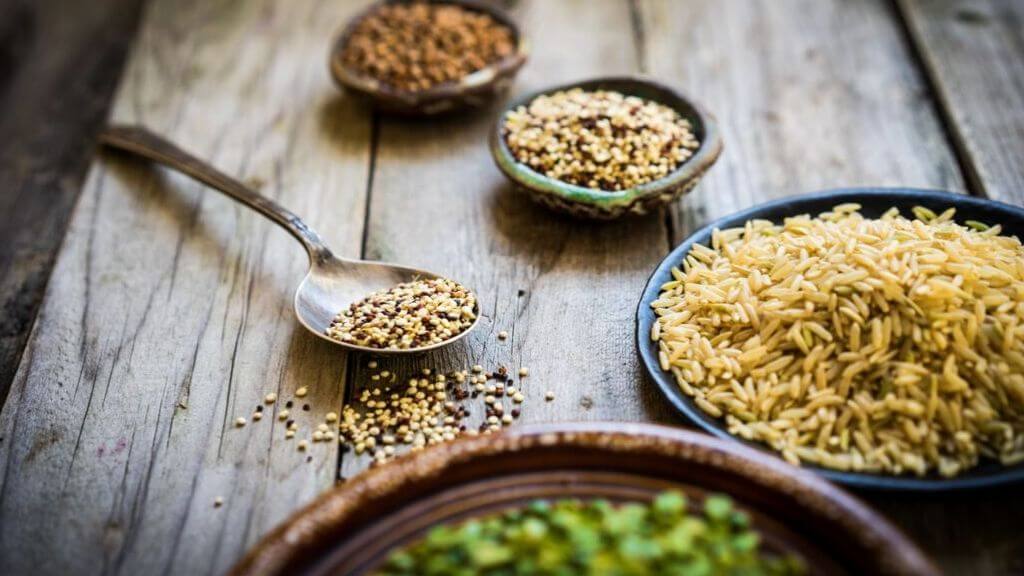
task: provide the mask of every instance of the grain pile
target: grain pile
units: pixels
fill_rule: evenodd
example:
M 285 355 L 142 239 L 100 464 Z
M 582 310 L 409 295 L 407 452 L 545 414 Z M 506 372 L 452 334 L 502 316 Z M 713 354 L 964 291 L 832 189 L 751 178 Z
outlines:
M 625 190 L 665 177 L 688 159 L 699 146 L 689 121 L 683 118 L 674 110 L 659 103 L 611 91 L 587 91 L 577 88 L 548 95 L 542 95 L 506 114 L 503 130 L 508 147 L 516 160 L 553 179 L 588 188 L 609 191 Z
M 814 219 L 806 215 L 786 219 L 782 225 L 751 220 L 742 228 L 714 231 L 711 247 L 696 245 L 652 305 L 658 317 L 650 336 L 659 343 L 662 368 L 672 372 L 681 388 L 709 415 L 724 417 L 731 434 L 767 443 L 792 463 L 809 462 L 839 470 L 925 474 L 932 471 L 951 477 L 976 465 L 983 455 L 1011 465 L 1024 459 L 1024 249 L 1016 237 L 1000 236 L 1000 227 L 954 223 L 952 209 L 938 216 L 920 207 L 910 219 L 891 210 L 879 219 L 863 218 L 857 205 L 842 205 Z
M 444 278 L 414 280 L 370 295 L 338 314 L 327 331 L 327 336 L 342 342 L 376 349 L 411 349 L 434 345 L 455 337 L 471 327 L 476 319 L 476 299 L 473 293 L 458 283 Z
M 394 88 L 410 92 L 421 91 L 443 84 L 455 82 L 513 53 L 515 49 L 515 41 L 511 30 L 487 14 L 452 5 L 413 2 L 384 5 L 376 9 L 357 23 L 341 52 L 346 66 Z
M 399 447 L 406 444 L 413 451 L 452 440 L 464 434 L 472 435 L 494 432 L 511 425 L 520 415 L 525 396 L 517 387 L 504 366 L 500 366 L 493 372 L 485 372 L 482 366 L 475 366 L 446 374 L 424 368 L 420 375 L 409 378 L 404 387 L 396 374 L 387 370 L 379 371 L 371 375 L 372 386 L 362 389 L 357 402 L 346 404 L 338 420 L 339 440 L 358 454 L 366 452 L 372 455 L 374 464 L 382 464 L 396 455 Z M 473 411 L 483 416 L 477 428 L 467 426 Z M 371 368 L 377 368 L 376 362 L 371 362 Z M 482 396 L 482 403 L 476 399 Z

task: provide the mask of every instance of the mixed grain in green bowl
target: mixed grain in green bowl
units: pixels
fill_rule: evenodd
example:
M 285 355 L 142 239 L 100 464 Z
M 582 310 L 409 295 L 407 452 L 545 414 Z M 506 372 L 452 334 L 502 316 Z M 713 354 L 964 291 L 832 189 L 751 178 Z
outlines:
M 588 189 L 610 192 L 626 190 L 666 177 L 693 155 L 700 145 L 694 133 L 692 124 L 673 109 L 657 102 L 611 90 L 588 90 L 575 88 L 538 96 L 528 103 L 507 112 L 504 119 L 503 134 L 509 149 L 516 161 L 549 178 Z

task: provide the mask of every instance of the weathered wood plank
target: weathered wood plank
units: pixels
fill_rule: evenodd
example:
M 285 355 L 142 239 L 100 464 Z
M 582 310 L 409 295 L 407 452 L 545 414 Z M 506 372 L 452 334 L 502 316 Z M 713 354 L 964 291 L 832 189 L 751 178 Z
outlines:
M 685 11 L 669 0 L 643 0 L 640 4 L 649 72 L 676 82 L 719 114 L 726 151 L 698 189 L 681 203 L 675 237 L 680 238 L 711 219 L 769 199 L 824 188 L 859 185 L 908 185 L 963 190 L 965 185 L 950 143 L 946 139 L 934 102 L 891 7 L 880 1 L 857 2 L 796 0 L 762 3 L 735 0 L 689 5 Z M 1022 555 L 1021 537 L 1008 527 L 1024 513 L 1022 506 L 986 493 L 962 498 L 900 498 L 862 494 L 904 528 L 951 573 L 994 574 L 1013 573 Z
M 426 122 L 382 120 L 372 186 L 367 242 L 367 257 L 407 263 L 440 272 L 467 284 L 479 293 L 484 315 L 475 333 L 453 349 L 418 360 L 416 365 L 454 369 L 480 364 L 490 368 L 505 364 L 513 373 L 522 365 L 532 374 L 521 383 L 526 396 L 521 422 L 585 420 L 658 420 L 668 415 L 639 371 L 632 337 L 636 300 L 647 276 L 668 247 L 663 217 L 654 216 L 611 224 L 592 224 L 555 215 L 533 204 L 512 190 L 492 163 L 487 147 L 487 134 L 500 106 L 476 114 Z M 628 1 L 537 1 L 517 3 L 512 12 L 529 35 L 533 53 L 514 90 L 519 93 L 592 75 L 635 72 L 637 61 Z M 365 459 L 343 458 L 342 476 L 350 476 L 365 466 Z M 402 375 L 412 372 L 411 364 L 381 364 Z M 553 402 L 543 401 L 548 388 L 557 394 Z M 495 337 L 502 329 L 511 335 L 505 342 Z M 479 422 L 483 409 L 476 409 L 470 422 Z M 356 375 L 365 380 L 365 368 Z
M 303 251 L 289 236 L 248 210 L 181 177 L 168 175 L 129 159 L 107 156 L 96 161 L 74 214 L 39 315 L 0 422 L 0 573 L 222 573 L 265 531 L 334 482 L 337 463 L 337 444 L 314 444 L 308 456 L 283 436 L 284 423 L 269 417 L 240 429 L 231 426 L 235 416 L 249 417 L 266 392 L 277 391 L 285 400 L 300 385 L 309 385 L 312 411 L 291 411 L 305 431 L 341 404 L 346 358 L 299 327 L 291 312 L 291 294 L 307 268 Z M 194 1 L 160 0 L 150 6 L 112 113 L 115 120 L 144 123 L 232 173 L 262 185 L 263 192 L 306 216 L 341 253 L 356 255 L 362 234 L 370 149 L 370 120 L 336 95 L 323 62 L 333 31 L 361 6 L 359 2 Z M 216 495 L 226 499 L 222 508 L 212 506 Z
M 92 148 L 92 133 L 105 116 L 138 20 L 140 0 L 112 3 L 70 3 L 59 0 L 0 0 L 0 111 L 0 210 L 0 405 L 5 398 L 36 313 L 64 231 L 87 168 Z
M 1010 0 L 973 0 L 965 3 L 940 0 L 898 0 L 899 9 L 930 77 L 973 192 L 1018 205 L 1024 203 L 1024 69 L 1024 4 Z M 871 499 L 889 513 L 941 560 L 948 574 L 1024 574 L 1024 537 L 1018 527 L 1024 508 L 1011 488 L 960 497 L 944 499 L 941 505 L 910 499 L 879 496 Z
M 669 1 L 641 1 L 649 73 L 674 82 L 718 114 L 726 149 L 701 186 L 682 203 L 677 237 L 712 219 L 769 199 L 834 187 L 865 185 L 906 185 L 962 190 L 963 186 L 955 158 L 944 136 L 927 88 L 905 45 L 899 27 L 885 1 L 858 2 L 795 0 L 767 3 L 731 0 L 688 5 L 685 10 Z
M 977 192 L 995 199 L 1020 205 L 1024 202 L 1024 90 L 1024 4 L 1018 0 L 898 0 L 904 19 L 929 74 L 950 125 L 950 131 L 959 150 L 969 181 Z
M 862 494 L 864 498 L 900 526 L 934 558 L 947 575 L 998 576 L 1024 574 L 1024 535 L 1020 530 L 1020 522 L 1024 515 L 1024 506 L 1019 499 L 1019 486 L 997 489 L 988 489 L 975 493 L 942 495 Z

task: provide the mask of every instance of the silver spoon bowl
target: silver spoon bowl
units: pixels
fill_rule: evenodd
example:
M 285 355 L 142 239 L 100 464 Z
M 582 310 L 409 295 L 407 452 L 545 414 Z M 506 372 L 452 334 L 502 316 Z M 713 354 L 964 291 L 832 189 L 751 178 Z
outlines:
M 384 355 L 417 354 L 449 345 L 463 338 L 477 325 L 479 318 L 479 304 L 473 324 L 454 337 L 436 344 L 408 349 L 366 347 L 333 339 L 327 335 L 327 330 L 339 312 L 374 292 L 391 288 L 403 282 L 440 278 L 437 274 L 414 268 L 383 263 L 335 257 L 320 236 L 293 213 L 168 141 L 142 127 L 114 125 L 102 131 L 98 140 L 105 146 L 138 155 L 183 173 L 257 211 L 282 227 L 302 244 L 309 257 L 310 269 L 296 291 L 294 299 L 294 311 L 299 322 L 316 336 L 346 349 Z

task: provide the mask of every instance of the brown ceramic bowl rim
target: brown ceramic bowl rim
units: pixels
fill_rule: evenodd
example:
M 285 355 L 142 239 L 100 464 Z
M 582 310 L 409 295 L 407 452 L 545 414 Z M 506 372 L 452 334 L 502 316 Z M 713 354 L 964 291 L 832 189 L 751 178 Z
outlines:
M 384 466 L 367 470 L 346 483 L 323 494 L 264 537 L 230 572 L 236 576 L 286 574 L 321 557 L 331 544 L 345 538 L 345 530 L 338 531 L 347 521 L 355 525 L 345 527 L 350 535 L 366 526 L 366 520 L 351 522 L 360 510 L 379 508 L 378 504 L 393 498 L 420 482 L 435 479 L 475 458 L 494 457 L 530 449 L 558 446 L 608 452 L 610 458 L 629 455 L 681 459 L 740 478 L 759 489 L 778 494 L 797 506 L 829 521 L 861 550 L 869 551 L 879 564 L 898 574 L 939 574 L 933 564 L 900 530 L 841 488 L 759 451 L 699 433 L 659 425 L 632 423 L 576 423 L 531 425 L 497 434 L 467 437 L 420 452 L 405 455 Z M 384 507 L 383 514 L 395 511 Z
M 498 79 L 514 73 L 525 63 L 528 53 L 528 46 L 517 24 L 502 10 L 476 0 L 427 0 L 432 4 L 447 4 L 456 5 L 472 11 L 487 14 L 512 32 L 516 46 L 514 52 L 453 83 L 443 83 L 421 91 L 411 91 L 398 89 L 383 83 L 376 79 L 356 72 L 343 64 L 341 55 L 357 25 L 365 18 L 386 5 L 411 3 L 416 0 L 381 0 L 372 4 L 350 19 L 332 45 L 329 59 L 332 76 L 339 85 L 370 96 L 375 99 L 389 101 L 410 108 L 476 91 L 484 90 Z

